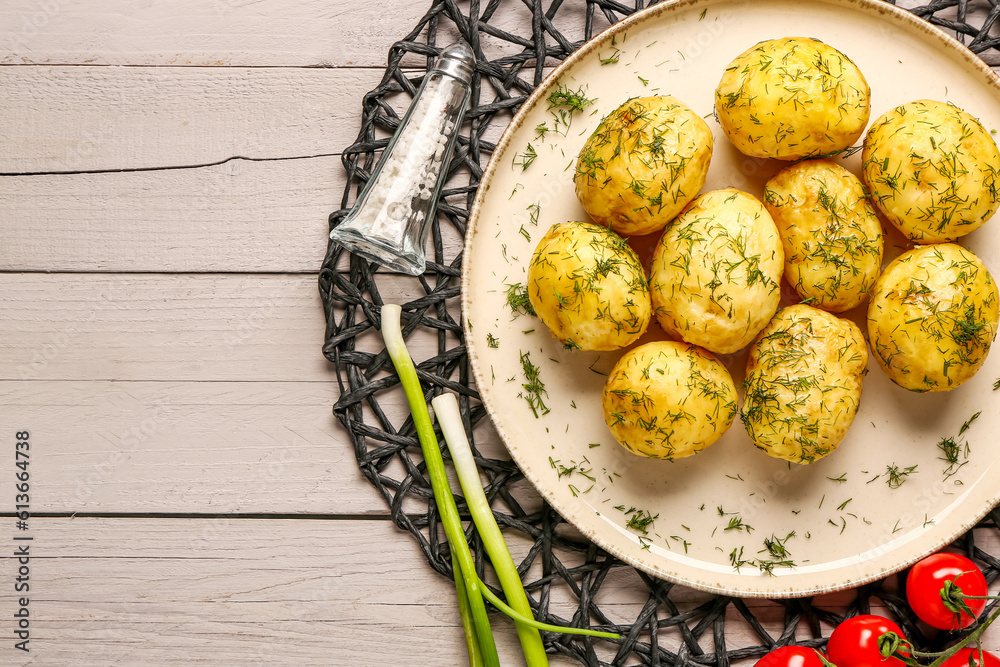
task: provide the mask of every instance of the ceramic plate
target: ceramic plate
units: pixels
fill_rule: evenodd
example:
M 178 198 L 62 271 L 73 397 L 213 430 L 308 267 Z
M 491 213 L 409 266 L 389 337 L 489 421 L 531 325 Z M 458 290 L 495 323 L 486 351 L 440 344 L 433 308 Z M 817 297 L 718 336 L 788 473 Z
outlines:
M 872 120 L 893 106 L 923 97 L 952 102 L 980 118 L 987 130 L 1000 129 L 1000 86 L 996 75 L 950 38 L 903 11 L 881 2 L 838 1 L 805 3 L 774 0 L 757 2 L 682 1 L 659 4 L 614 26 L 567 59 L 526 102 L 500 141 L 476 198 L 467 235 L 462 294 L 467 340 L 478 387 L 495 425 L 515 461 L 547 501 L 597 545 L 652 575 L 715 593 L 773 597 L 802 596 L 859 585 L 905 567 L 964 533 L 1000 499 L 1000 393 L 993 388 L 1000 375 L 1000 351 L 995 350 L 975 379 L 949 393 L 918 395 L 894 386 L 871 359 L 859 414 L 837 452 L 806 467 L 770 458 L 753 447 L 738 418 L 723 439 L 697 455 L 673 462 L 639 458 L 615 443 L 603 420 L 600 399 L 604 378 L 621 353 L 588 353 L 564 350 L 535 317 L 514 313 L 507 300 L 508 286 L 523 284 L 533 247 L 552 223 L 588 219 L 576 199 L 572 179 L 576 155 L 601 118 L 631 96 L 673 94 L 705 118 L 715 133 L 715 152 L 704 190 L 735 186 L 762 198 L 764 182 L 783 165 L 744 157 L 732 147 L 712 116 L 714 90 L 727 63 L 760 40 L 796 35 L 815 37 L 843 51 L 858 64 L 872 88 Z M 995 219 L 962 240 L 1000 277 L 1000 220 Z M 549 97 L 557 90 L 580 92 L 591 102 L 578 112 L 550 108 Z M 744 353 L 722 357 L 738 385 L 743 380 Z M 938 444 L 949 437 L 958 445 L 957 462 L 948 465 Z M 654 239 L 633 239 L 640 256 L 648 260 Z M 900 237 L 888 235 L 887 260 L 902 250 Z M 859 173 L 860 155 L 842 160 L 851 171 Z M 643 341 L 665 337 L 654 322 Z M 863 325 L 865 305 L 846 315 Z M 543 391 L 529 380 L 534 368 Z

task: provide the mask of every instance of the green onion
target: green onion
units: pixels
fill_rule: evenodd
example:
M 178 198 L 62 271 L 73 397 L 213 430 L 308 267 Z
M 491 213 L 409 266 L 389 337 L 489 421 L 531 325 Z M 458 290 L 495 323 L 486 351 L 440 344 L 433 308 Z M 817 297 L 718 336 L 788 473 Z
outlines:
M 386 348 L 402 384 L 413 419 L 443 526 L 452 552 L 452 559 L 460 612 L 467 643 L 471 667 L 499 665 L 499 659 L 483 601 L 484 597 L 505 614 L 514 620 L 528 667 L 549 665 L 539 630 L 620 640 L 620 634 L 587 629 L 556 626 L 535 620 L 519 574 L 486 498 L 454 394 L 437 396 L 432 402 L 475 524 L 509 603 L 504 603 L 479 579 L 448 480 L 443 459 L 415 367 L 405 345 L 400 326 L 401 307 L 386 303 L 381 310 L 381 329 Z
M 565 634 L 577 634 L 607 638 L 618 639 L 620 634 L 545 624 L 535 620 L 519 574 L 486 497 L 464 426 L 455 394 L 445 393 L 432 399 L 435 416 L 449 449 L 456 472 L 473 520 L 510 606 L 504 603 L 487 588 L 483 587 L 483 594 L 491 603 L 516 622 L 527 665 L 548 664 L 541 639 L 535 628 Z
M 523 616 L 532 617 L 533 613 L 519 574 L 489 505 L 467 437 L 456 398 L 452 393 L 446 393 L 432 399 L 435 416 L 450 452 L 458 478 L 475 525 L 510 606 Z M 524 623 L 517 622 L 516 627 L 526 662 L 529 667 L 548 664 L 547 656 L 538 630 Z
M 499 667 L 499 659 L 482 595 L 483 585 L 476 575 L 474 563 L 448 480 L 442 456 L 414 364 L 403 339 L 400 324 L 401 307 L 394 304 L 384 304 L 381 310 L 381 332 L 388 352 L 404 390 L 418 436 L 436 503 L 452 554 L 452 561 L 464 631 L 466 636 L 471 667 L 483 664 L 489 667 Z

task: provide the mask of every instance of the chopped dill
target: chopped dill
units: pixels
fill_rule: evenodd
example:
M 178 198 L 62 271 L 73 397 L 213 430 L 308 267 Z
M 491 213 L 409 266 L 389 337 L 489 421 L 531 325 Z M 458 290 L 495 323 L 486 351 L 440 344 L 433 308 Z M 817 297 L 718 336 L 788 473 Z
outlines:
M 516 154 L 513 161 L 513 165 L 521 167 L 522 172 L 528 169 L 537 157 L 537 153 L 532 144 L 528 143 L 524 152 Z
M 771 557 L 781 559 L 787 558 L 790 554 L 785 545 L 786 541 L 795 536 L 795 532 L 791 531 L 785 538 L 779 538 L 772 534 L 771 538 L 764 538 L 764 548 L 757 553 L 769 553 Z
M 652 515 L 646 510 L 641 510 L 631 506 L 627 511 L 622 504 L 614 508 L 624 513 L 628 518 L 626 527 L 640 532 L 644 535 L 648 534 L 650 528 L 659 515 Z
M 887 485 L 892 489 L 898 488 L 904 483 L 907 476 L 917 471 L 917 465 L 910 466 L 901 470 L 894 464 L 887 465 L 886 476 L 887 474 Z
M 970 417 L 960 428 L 958 435 L 960 436 L 964 434 L 969 428 L 974 421 L 981 415 L 981 411 L 978 411 Z
M 526 352 L 522 352 L 520 356 L 523 371 L 527 382 L 522 384 L 524 391 L 518 394 L 527 402 L 535 417 L 546 414 L 550 411 L 544 403 L 542 396 L 547 394 L 544 384 L 539 377 L 539 368 L 532 363 L 530 359 L 530 353 Z
M 535 316 L 536 314 L 530 302 L 527 292 L 527 286 L 521 283 L 515 283 L 513 284 L 507 284 L 506 297 L 506 304 L 511 310 L 513 315 L 525 314 Z
M 740 517 L 735 516 L 730 519 L 728 526 L 723 531 L 736 530 L 740 531 L 745 530 L 748 534 L 753 531 L 753 527 L 748 524 L 745 524 Z
M 612 54 L 606 58 L 602 57 L 599 57 L 599 61 L 602 66 L 605 65 L 614 64 L 619 62 L 620 54 L 620 49 L 615 48 Z
M 548 97 L 548 110 L 553 116 L 554 124 L 553 131 L 565 135 L 571 125 L 573 112 L 581 111 L 597 100 L 585 96 L 584 88 L 573 90 L 560 83 L 557 87 Z

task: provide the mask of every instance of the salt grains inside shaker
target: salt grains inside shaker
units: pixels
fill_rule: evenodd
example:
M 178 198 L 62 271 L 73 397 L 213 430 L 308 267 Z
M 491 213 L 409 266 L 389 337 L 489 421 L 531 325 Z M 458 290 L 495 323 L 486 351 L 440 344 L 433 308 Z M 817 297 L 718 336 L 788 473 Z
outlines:
M 456 43 L 444 49 L 427 75 L 354 206 L 345 218 L 331 233 L 330 238 L 352 252 L 393 269 L 419 276 L 425 269 L 425 241 L 458 134 L 462 117 L 469 103 L 471 79 L 475 60 L 471 49 L 463 43 Z

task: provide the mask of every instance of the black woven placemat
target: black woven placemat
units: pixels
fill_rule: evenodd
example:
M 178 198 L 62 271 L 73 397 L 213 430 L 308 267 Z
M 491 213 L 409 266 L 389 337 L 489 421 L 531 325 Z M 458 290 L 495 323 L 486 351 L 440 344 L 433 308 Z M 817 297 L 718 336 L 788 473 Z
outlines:
M 401 292 L 420 295 L 403 303 L 406 336 L 421 332 L 437 342 L 435 356 L 415 360 L 429 399 L 444 390 L 458 391 L 467 429 L 474 435 L 489 427 L 477 392 L 472 388 L 460 317 L 461 252 L 443 239 L 465 233 L 467 213 L 494 145 L 483 137 L 505 125 L 543 77 L 543 67 L 556 65 L 600 30 L 644 7 L 642 0 L 629 5 L 611 0 L 494 0 L 460 5 L 452 0 L 435 1 L 411 32 L 391 47 L 381 83 L 364 97 L 359 138 L 342 153 L 348 179 L 340 209 L 329 216 L 332 228 L 343 218 L 423 77 L 412 73 L 415 55 L 425 64 L 458 35 L 472 46 L 478 58 L 472 102 L 451 168 L 454 175 L 468 174 L 467 184 L 444 189 L 432 231 L 433 247 L 425 275 L 415 278 L 391 275 L 331 244 L 320 272 L 319 285 L 326 316 L 325 356 L 337 367 L 341 395 L 333 410 L 349 435 L 360 469 L 382 496 L 396 525 L 414 536 L 432 568 L 451 579 L 451 565 L 410 418 L 391 418 L 382 404 L 387 393 L 399 394 L 398 381 L 380 341 L 375 345 L 382 301 L 399 302 Z M 519 566 L 538 619 L 555 624 L 589 625 L 622 633 L 622 641 L 591 640 L 544 633 L 547 650 L 587 665 L 720 665 L 760 656 L 779 645 L 792 642 L 822 647 L 831 627 L 848 615 L 865 612 L 877 601 L 894 612 L 915 644 L 929 647 L 945 638 L 921 633 L 902 596 L 902 574 L 858 588 L 849 604 L 832 612 L 808 598 L 780 600 L 784 622 L 780 632 L 769 632 L 743 599 L 698 594 L 639 572 L 588 542 L 566 536 L 564 520 L 528 489 L 519 470 L 510 460 L 482 457 L 477 450 L 477 462 L 487 477 L 486 491 L 505 534 L 531 545 Z M 968 47 L 988 62 L 1000 60 L 999 2 L 983 1 L 936 1 L 909 11 L 960 36 Z M 646 600 L 633 620 L 615 622 L 601 606 L 614 597 L 613 587 L 622 568 L 631 571 L 628 585 L 640 587 Z M 1000 554 L 983 551 L 972 530 L 954 544 L 982 564 L 991 583 L 1000 575 Z M 735 647 L 727 640 L 727 623 L 741 623 L 757 643 Z M 515 28 L 495 19 L 502 5 L 514 5 L 527 19 Z M 489 565 L 473 528 L 467 531 L 482 575 L 488 575 Z M 975 531 L 1000 531 L 1000 511 L 994 509 Z M 549 605 L 554 596 L 574 601 Z

